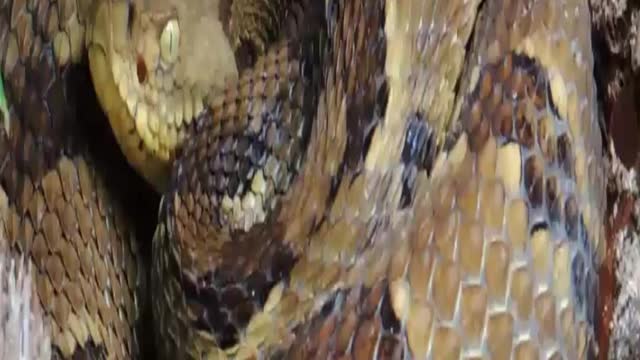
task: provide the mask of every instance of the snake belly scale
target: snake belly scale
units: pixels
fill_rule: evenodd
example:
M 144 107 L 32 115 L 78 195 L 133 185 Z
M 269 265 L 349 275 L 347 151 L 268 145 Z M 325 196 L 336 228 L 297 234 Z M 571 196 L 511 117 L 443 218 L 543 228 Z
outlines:
M 589 358 L 595 356 L 597 268 L 603 253 L 604 175 L 590 33 L 590 12 L 586 0 L 421 0 L 279 1 L 241 0 L 191 4 L 230 17 L 209 29 L 220 54 L 205 45 L 184 22 L 186 10 L 170 1 L 147 3 L 99 0 L 56 9 L 57 3 L 15 1 L 1 8 L 0 52 L 14 127 L 0 148 L 6 161 L 2 174 L 4 225 L 10 251 L 27 254 L 40 275 L 36 276 L 38 299 L 53 324 L 54 344 L 65 359 L 80 348 L 110 358 L 135 358 L 137 315 L 148 288 L 157 346 L 161 358 L 431 358 L 560 359 Z M 76 105 L 74 92 L 54 90 L 74 81 L 69 64 L 82 64 L 86 48 L 96 94 L 127 160 L 162 196 L 152 250 L 149 288 L 139 276 L 145 271 L 130 230 L 136 216 L 127 216 L 130 205 L 108 190 L 113 180 L 104 176 L 106 166 L 87 148 L 81 113 L 70 111 Z M 83 205 L 91 216 L 94 231 L 84 232 Z

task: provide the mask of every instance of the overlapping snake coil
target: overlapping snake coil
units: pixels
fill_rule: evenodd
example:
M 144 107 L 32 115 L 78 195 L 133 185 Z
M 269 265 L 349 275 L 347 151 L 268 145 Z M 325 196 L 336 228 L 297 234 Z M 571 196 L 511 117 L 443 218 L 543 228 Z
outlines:
M 603 251 L 604 174 L 590 32 L 590 15 L 587 0 L 361 0 L 291 1 L 236 0 L 146 1 L 0 0 L 0 63 L 10 107 L 10 130 L 0 137 L 0 250 L 27 256 L 34 270 L 34 294 L 50 325 L 54 357 L 126 359 L 139 357 L 141 336 L 153 333 L 160 358 L 409 358 L 578 359 L 596 355 L 597 270 Z M 149 265 L 145 262 L 136 233 L 140 216 L 135 199 L 122 193 L 132 175 L 123 161 L 110 161 L 101 145 L 108 123 L 130 165 L 162 195 Z M 153 326 L 141 326 L 143 311 L 153 311 Z

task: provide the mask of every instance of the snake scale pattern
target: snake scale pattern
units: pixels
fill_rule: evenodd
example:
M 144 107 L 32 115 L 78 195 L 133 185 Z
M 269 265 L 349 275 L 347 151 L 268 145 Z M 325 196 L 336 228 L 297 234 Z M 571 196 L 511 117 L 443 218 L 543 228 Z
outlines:
M 605 199 L 603 153 L 593 69 L 589 8 L 586 0 L 209 0 L 0 0 L 0 60 L 10 111 L 9 127 L 0 136 L 0 250 L 25 256 L 34 270 L 35 305 L 49 320 L 55 359 L 141 358 L 141 335 L 151 332 L 142 319 L 149 310 L 159 359 L 280 358 L 587 359 L 597 355 L 597 269 L 603 256 Z M 110 161 L 101 139 L 112 131 L 129 165 L 161 195 L 149 264 L 144 259 L 144 242 L 136 228 L 141 215 L 133 195 L 127 192 L 132 174 L 124 161 Z

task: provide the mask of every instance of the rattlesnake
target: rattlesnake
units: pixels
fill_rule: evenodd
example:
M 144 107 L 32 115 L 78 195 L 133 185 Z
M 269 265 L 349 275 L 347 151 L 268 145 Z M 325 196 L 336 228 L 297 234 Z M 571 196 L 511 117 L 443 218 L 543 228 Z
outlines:
M 15 2 L 0 6 L 0 46 L 11 108 L 11 130 L 0 148 L 7 162 L 2 172 L 4 227 L 12 252 L 28 253 L 37 270 L 35 290 L 53 324 L 53 343 L 64 358 L 76 352 L 99 353 L 109 358 L 136 357 L 138 314 L 148 294 L 137 243 L 130 234 L 136 205 L 117 196 L 114 176 L 91 150 L 91 134 L 82 131 L 85 113 L 73 111 L 80 87 L 59 91 L 87 50 L 95 89 L 120 145 L 132 166 L 163 195 L 153 242 L 150 291 L 157 348 L 161 357 L 396 358 L 409 357 L 585 358 L 595 352 L 596 269 L 603 254 L 604 180 L 588 4 L 582 0 L 459 0 L 369 0 L 201 2 Z M 82 206 L 88 208 L 95 227 L 85 232 Z M 181 112 L 171 110 L 178 102 L 167 93 L 178 88 L 183 100 Z M 212 13 L 219 23 L 195 21 Z M 152 88 L 161 82 L 165 92 Z

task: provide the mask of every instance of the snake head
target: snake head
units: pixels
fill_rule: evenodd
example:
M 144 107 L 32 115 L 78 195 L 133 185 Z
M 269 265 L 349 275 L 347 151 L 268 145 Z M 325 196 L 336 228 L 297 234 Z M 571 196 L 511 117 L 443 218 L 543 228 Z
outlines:
M 222 89 L 226 81 L 239 77 L 233 50 L 219 16 L 221 7 L 218 0 L 208 1 L 189 1 L 167 0 L 154 1 L 138 0 L 106 0 L 96 3 L 87 39 L 90 67 L 98 99 L 107 116 L 120 147 L 130 164 L 160 192 L 165 188 L 171 161 L 176 150 L 184 138 L 189 125 L 202 109 L 207 93 Z

